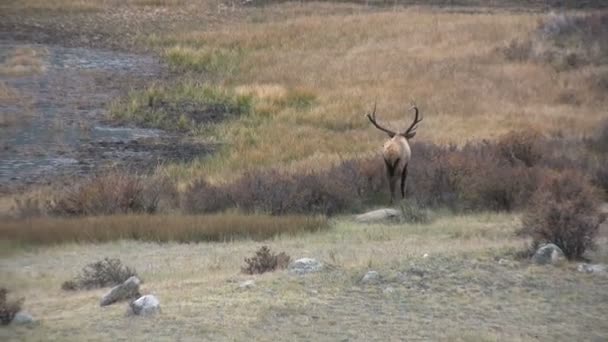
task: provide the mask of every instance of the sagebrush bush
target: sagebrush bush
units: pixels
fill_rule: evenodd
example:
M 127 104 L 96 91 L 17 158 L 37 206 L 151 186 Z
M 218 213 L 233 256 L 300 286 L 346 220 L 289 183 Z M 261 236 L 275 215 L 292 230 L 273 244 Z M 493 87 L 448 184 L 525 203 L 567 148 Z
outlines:
M 586 177 L 577 172 L 569 170 L 558 172 L 550 172 L 544 177 L 532 198 L 529 206 L 525 212 L 523 219 L 522 233 L 532 238 L 534 248 L 544 243 L 553 243 L 561 248 L 568 259 L 581 259 L 585 251 L 593 247 L 599 224 L 599 214 L 597 210 L 597 199 L 594 188 L 590 184 Z
M 148 178 L 123 172 L 114 171 L 109 173 L 95 176 L 60 192 L 47 203 L 48 214 L 60 216 L 124 214 L 129 213 L 155 213 L 158 209 L 162 195 L 174 196 L 174 186 L 167 180 Z
M 277 269 L 283 269 L 287 267 L 290 261 L 290 257 L 284 252 L 277 254 L 272 253 L 269 247 L 263 246 L 258 250 L 257 250 L 254 256 L 250 258 L 245 258 L 245 265 L 242 269 L 242 272 L 248 274 L 260 274 L 273 271 Z
M 513 41 L 503 50 L 506 57 L 512 60 L 524 60 L 529 59 L 550 64 L 559 70 L 571 69 L 590 64 L 599 65 L 605 65 L 608 61 L 608 14 L 601 12 L 585 15 L 567 14 L 552 14 L 539 21 L 537 28 L 532 36 L 526 41 Z
M 7 325 L 11 323 L 15 316 L 21 309 L 24 299 L 14 300 L 8 300 L 7 295 L 9 291 L 4 288 L 0 288 L 0 323 L 3 325 Z
M 122 263 L 120 259 L 112 258 L 103 258 L 105 259 L 86 265 L 83 269 L 73 280 L 68 280 L 62 284 L 62 290 L 75 290 L 99 288 L 118 285 L 123 283 L 132 276 L 138 276 L 135 270 L 124 265 Z
M 220 211 L 234 206 L 245 212 L 262 212 L 277 215 L 312 213 L 330 215 L 356 207 L 359 200 L 356 187 L 343 171 L 346 167 L 338 166 L 322 172 L 287 173 L 276 170 L 266 170 L 247 173 L 232 183 L 217 186 L 209 185 L 205 180 L 199 180 L 187 189 L 184 195 L 182 205 L 185 210 L 192 213 L 198 213 Z
M 594 135 L 586 140 L 586 142 L 592 149 L 601 153 L 608 153 L 608 119 L 604 119 L 599 125 Z
M 530 129 L 518 131 L 513 131 L 500 137 L 497 144 L 498 150 L 502 155 L 502 157 L 508 160 L 512 163 L 522 163 L 526 166 L 530 167 L 538 163 L 542 157 L 541 146 L 541 142 L 542 136 L 538 131 Z

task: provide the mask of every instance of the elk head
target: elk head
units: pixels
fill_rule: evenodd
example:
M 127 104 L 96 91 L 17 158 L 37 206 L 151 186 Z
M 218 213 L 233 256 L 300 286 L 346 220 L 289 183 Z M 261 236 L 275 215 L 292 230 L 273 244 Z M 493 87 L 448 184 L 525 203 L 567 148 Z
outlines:
M 405 196 L 405 184 L 408 171 L 407 171 L 411 156 L 411 150 L 408 140 L 412 138 L 416 135 L 416 130 L 417 126 L 422 120 L 418 109 L 414 104 L 411 108 L 415 111 L 415 116 L 411 125 L 403 132 L 395 132 L 384 127 L 377 123 L 376 118 L 376 104 L 374 104 L 373 112 L 366 115 L 370 122 L 378 129 L 386 133 L 390 139 L 385 142 L 383 147 L 382 154 L 385 163 L 386 171 L 390 189 L 391 199 L 391 205 L 394 201 L 396 184 L 400 177 L 401 180 L 400 188 L 403 199 Z

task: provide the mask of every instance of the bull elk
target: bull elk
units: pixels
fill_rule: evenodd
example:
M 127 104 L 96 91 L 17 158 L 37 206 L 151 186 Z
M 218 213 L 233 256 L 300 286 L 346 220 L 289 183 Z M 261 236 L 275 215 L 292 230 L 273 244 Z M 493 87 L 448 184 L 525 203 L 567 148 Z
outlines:
M 385 163 L 387 176 L 389 183 L 391 198 L 391 204 L 393 204 L 395 195 L 395 190 L 398 179 L 401 178 L 401 182 L 400 187 L 402 198 L 405 198 L 405 185 L 408 172 L 408 165 L 411 159 L 411 150 L 408 141 L 416 135 L 416 130 L 417 126 L 422 120 L 418 109 L 415 105 L 410 108 L 415 111 L 415 116 L 411 125 L 402 133 L 397 133 L 379 125 L 376 120 L 376 104 L 374 104 L 373 112 L 366 115 L 372 124 L 380 130 L 388 134 L 390 139 L 384 143 L 382 154 Z

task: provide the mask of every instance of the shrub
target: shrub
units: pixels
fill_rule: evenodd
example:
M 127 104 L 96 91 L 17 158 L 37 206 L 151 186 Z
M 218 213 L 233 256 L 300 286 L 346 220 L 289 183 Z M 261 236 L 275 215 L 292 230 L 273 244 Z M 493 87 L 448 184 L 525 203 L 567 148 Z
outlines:
M 4 288 L 0 288 L 0 323 L 3 325 L 9 325 L 15 316 L 21 309 L 24 299 L 9 301 L 7 298 L 8 290 Z
M 187 188 L 183 196 L 182 205 L 183 210 L 188 213 L 206 213 L 222 211 L 234 205 L 230 196 L 225 189 L 220 186 L 213 186 L 203 179 L 199 179 Z
M 203 180 L 198 181 L 188 188 L 184 196 L 183 206 L 184 210 L 193 213 L 211 212 L 225 209 L 233 205 L 246 212 L 261 212 L 276 215 L 314 213 L 327 215 L 339 212 L 355 207 L 358 203 L 359 198 L 355 187 L 349 179 L 345 178 L 344 167 L 338 166 L 322 172 L 310 172 L 292 173 L 282 172 L 275 169 L 250 172 L 245 174 L 234 182 L 218 186 L 209 185 Z
M 592 138 L 586 139 L 586 142 L 590 148 L 601 153 L 608 153 L 608 119 L 604 119 L 600 124 L 596 132 Z
M 164 180 L 152 179 L 120 172 L 111 172 L 106 174 L 95 176 L 62 192 L 54 197 L 47 205 L 47 211 L 52 215 L 62 216 L 85 215 L 103 215 L 133 213 L 137 212 L 152 213 L 157 211 L 161 195 L 174 186 Z
M 520 162 L 529 167 L 538 163 L 542 156 L 540 143 L 542 138 L 541 134 L 537 131 L 528 129 L 527 130 L 515 131 L 506 134 L 499 138 L 497 145 L 498 149 L 502 156 L 504 158 L 514 164 Z
M 122 264 L 122 262 L 118 259 L 104 258 L 103 260 L 88 264 L 82 270 L 73 280 L 66 281 L 62 285 L 62 290 L 73 290 L 99 288 L 110 286 L 115 286 L 121 284 L 132 276 L 137 276 L 136 271 Z
M 255 256 L 249 258 L 245 258 L 246 265 L 242 268 L 242 272 L 248 274 L 260 274 L 273 271 L 277 269 L 283 269 L 287 267 L 290 261 L 290 257 L 283 252 L 276 254 L 272 253 L 270 249 L 266 246 L 262 246 L 259 250 L 256 251 Z
M 538 189 L 534 194 L 529 207 L 526 211 L 523 218 L 523 227 L 521 233 L 531 236 L 533 240 L 533 246 L 536 247 L 543 243 L 554 243 L 562 249 L 568 259 L 581 259 L 585 251 L 594 246 L 594 241 L 599 225 L 599 215 L 597 209 L 597 200 L 594 190 L 585 177 L 575 171 L 563 171 L 556 173 L 550 173 L 542 181 Z
M 400 207 L 402 214 L 402 218 L 404 222 L 413 223 L 430 223 L 431 219 L 429 211 L 421 206 L 414 200 L 406 200 L 401 203 Z

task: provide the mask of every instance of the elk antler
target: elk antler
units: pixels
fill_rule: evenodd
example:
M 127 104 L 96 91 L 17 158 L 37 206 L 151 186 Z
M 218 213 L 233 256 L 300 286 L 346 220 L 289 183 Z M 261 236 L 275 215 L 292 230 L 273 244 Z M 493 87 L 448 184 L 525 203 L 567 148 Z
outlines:
M 396 134 L 396 133 L 381 126 L 376 122 L 375 113 L 376 115 L 376 103 L 374 103 L 374 108 L 372 113 L 369 113 L 366 115 L 367 117 L 374 126 L 380 130 L 388 134 L 390 138 L 394 137 Z
M 419 118 L 419 112 L 418 107 L 414 105 L 411 109 L 414 109 L 415 113 L 415 117 L 414 120 L 410 126 L 405 132 L 400 135 L 402 135 L 408 139 L 413 138 L 416 134 L 416 130 L 418 123 L 420 123 L 423 119 L 424 118 Z

